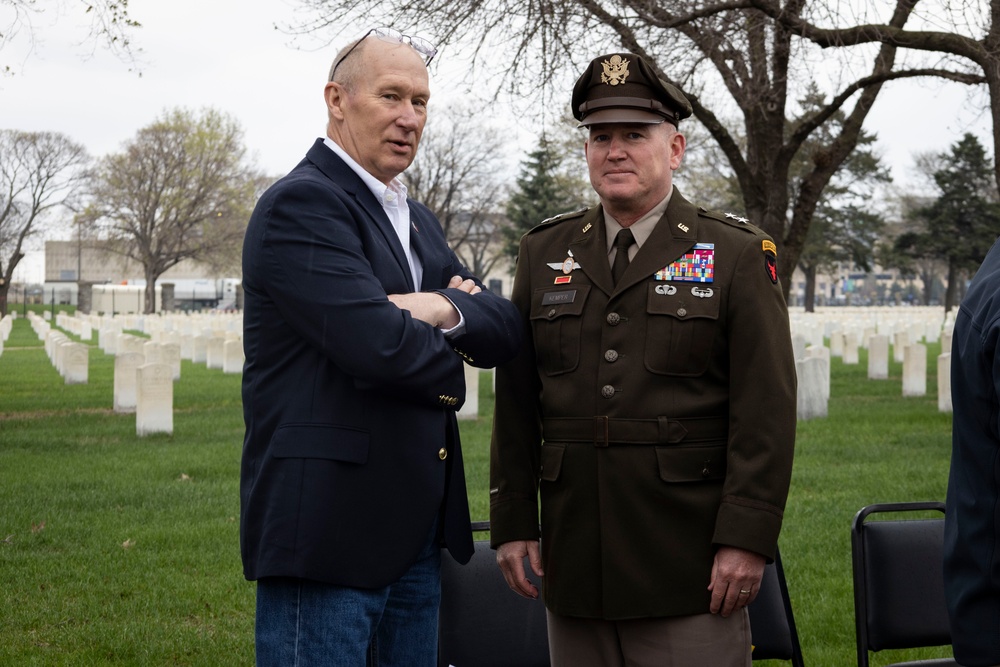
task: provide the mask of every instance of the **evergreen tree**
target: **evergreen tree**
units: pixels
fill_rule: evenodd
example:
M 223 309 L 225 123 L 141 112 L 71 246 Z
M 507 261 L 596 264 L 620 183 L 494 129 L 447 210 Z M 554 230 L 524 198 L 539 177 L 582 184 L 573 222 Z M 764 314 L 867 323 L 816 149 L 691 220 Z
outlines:
M 504 229 L 505 251 L 512 258 L 517 256 L 521 236 L 542 221 L 553 216 L 577 209 L 588 203 L 582 195 L 581 179 L 568 174 L 565 167 L 568 157 L 565 144 L 553 141 L 543 134 L 536 149 L 522 162 L 515 189 L 508 202 L 506 209 L 509 225 Z
M 919 230 L 905 233 L 898 237 L 894 245 L 895 254 L 906 262 L 929 258 L 943 258 L 948 266 L 947 289 L 945 299 L 945 310 L 953 308 L 958 303 L 958 291 L 962 276 L 978 267 L 1000 232 L 1000 210 L 991 162 L 979 140 L 970 133 L 966 133 L 961 140 L 952 146 L 950 153 L 940 155 L 940 162 L 945 165 L 932 175 L 940 194 L 930 205 L 917 209 L 912 216 L 912 221 L 918 224 Z

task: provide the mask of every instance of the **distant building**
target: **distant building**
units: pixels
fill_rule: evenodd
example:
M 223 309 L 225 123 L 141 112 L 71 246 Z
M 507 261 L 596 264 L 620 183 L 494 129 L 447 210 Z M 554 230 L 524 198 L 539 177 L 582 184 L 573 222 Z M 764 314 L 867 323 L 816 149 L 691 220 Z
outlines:
M 45 241 L 45 279 L 43 303 L 79 305 L 78 282 L 96 285 L 113 285 L 146 286 L 142 264 L 128 258 L 88 244 L 87 241 Z M 176 308 L 189 310 L 215 307 L 232 308 L 236 303 L 235 286 L 240 282 L 238 278 L 213 276 L 207 267 L 191 260 L 184 260 L 164 273 L 157 281 L 158 287 L 166 283 L 174 284 L 174 303 Z M 94 303 L 96 310 L 104 310 L 101 303 Z

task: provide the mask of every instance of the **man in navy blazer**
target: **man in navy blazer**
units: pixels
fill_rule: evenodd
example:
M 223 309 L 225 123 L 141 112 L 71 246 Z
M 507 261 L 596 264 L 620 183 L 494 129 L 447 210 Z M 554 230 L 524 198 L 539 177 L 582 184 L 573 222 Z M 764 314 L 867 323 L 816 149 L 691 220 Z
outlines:
M 944 542 L 944 581 L 954 655 L 958 663 L 967 667 L 992 667 L 1000 664 L 1000 398 L 1000 243 L 999 239 L 994 244 L 972 280 L 956 314 L 951 352 L 951 380 L 953 411 L 952 453 L 947 494 Z
M 300 163 L 261 197 L 248 224 L 243 261 L 245 365 L 242 390 L 246 429 L 241 470 L 241 550 L 246 578 L 257 581 L 257 665 L 435 665 L 440 553 L 443 544 L 459 562 L 467 562 L 473 550 L 456 414 L 466 394 L 463 363 L 489 368 L 514 356 L 520 343 L 519 316 L 510 302 L 485 290 L 448 247 L 439 222 L 426 207 L 409 199 L 397 176 L 413 161 L 426 118 L 429 85 L 424 59 L 435 51 L 427 42 L 378 28 L 340 51 L 325 89 L 328 117 L 327 139 L 318 139 Z

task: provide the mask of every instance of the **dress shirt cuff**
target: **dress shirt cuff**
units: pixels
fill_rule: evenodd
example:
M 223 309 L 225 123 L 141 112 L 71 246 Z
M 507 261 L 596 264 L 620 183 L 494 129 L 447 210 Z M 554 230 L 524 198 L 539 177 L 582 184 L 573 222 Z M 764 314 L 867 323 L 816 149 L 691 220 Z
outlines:
M 445 336 L 449 340 L 457 337 L 465 333 L 466 324 L 464 316 L 461 311 L 455 303 L 440 291 L 439 293 L 451 302 L 453 306 L 460 316 L 460 322 L 455 326 L 448 329 L 442 329 L 442 332 Z

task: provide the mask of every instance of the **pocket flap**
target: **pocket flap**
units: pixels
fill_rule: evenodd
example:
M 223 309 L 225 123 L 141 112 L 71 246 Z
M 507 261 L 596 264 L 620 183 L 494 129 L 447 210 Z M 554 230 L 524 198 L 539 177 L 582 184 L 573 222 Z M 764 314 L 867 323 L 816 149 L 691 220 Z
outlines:
M 533 294 L 530 315 L 530 320 L 552 320 L 562 316 L 572 315 L 577 316 L 581 315 L 590 290 L 590 285 L 548 287 L 535 290 Z
M 273 436 L 271 442 L 271 450 L 275 458 L 308 458 L 332 460 L 360 464 L 367 463 L 370 435 L 368 431 L 332 425 L 316 424 L 292 424 L 279 427 Z
M 647 295 L 647 313 L 654 315 L 667 315 L 682 321 L 697 318 L 703 318 L 715 320 L 719 318 L 721 299 L 721 288 L 710 284 L 694 283 L 682 283 L 678 285 L 662 282 L 649 283 Z
M 555 445 L 543 444 L 541 452 L 541 467 L 540 476 L 543 481 L 555 481 L 559 476 L 561 469 L 562 460 L 565 449 L 565 445 Z
M 663 481 L 671 483 L 705 481 L 722 479 L 726 472 L 726 448 L 723 444 L 715 446 L 682 446 L 656 447 L 656 453 L 660 476 Z

